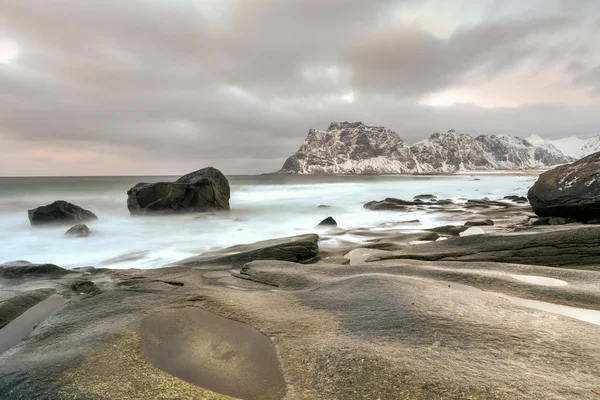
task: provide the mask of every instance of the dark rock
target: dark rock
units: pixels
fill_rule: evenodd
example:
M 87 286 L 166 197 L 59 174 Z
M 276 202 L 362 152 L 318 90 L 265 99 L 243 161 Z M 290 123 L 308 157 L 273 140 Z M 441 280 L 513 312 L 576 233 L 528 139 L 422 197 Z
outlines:
M 587 221 L 593 219 L 600 218 L 600 151 L 583 158 L 571 164 L 563 165 L 541 174 L 536 182 L 530 189 L 527 196 L 534 212 L 541 217 L 559 217 L 570 218 L 581 221 Z
M 437 200 L 437 198 L 435 195 L 429 194 L 422 194 L 414 197 L 414 200 L 429 200 L 434 201 L 432 200 Z
M 58 200 L 50 204 L 33 209 L 28 211 L 28 215 L 31 225 L 38 225 L 58 223 L 74 223 L 92 220 L 96 220 L 97 216 L 93 213 L 78 206 L 62 200 Z
M 92 233 L 88 227 L 84 224 L 77 224 L 70 228 L 65 234 L 66 235 L 77 237 L 86 237 L 90 235 Z
M 296 236 L 262 241 L 251 244 L 234 246 L 221 250 L 213 252 L 209 252 L 179 261 L 173 264 L 176 266 L 193 266 L 191 267 L 210 265 L 216 266 L 221 265 L 238 265 L 257 260 L 276 260 L 298 262 L 306 262 L 316 257 L 319 251 L 318 242 L 319 236 L 315 234 L 308 234 Z
M 424 202 L 409 201 L 400 199 L 392 198 L 387 198 L 381 201 L 371 201 L 362 206 L 366 209 L 373 210 L 386 210 L 403 211 L 407 211 L 409 206 L 421 205 Z
M 492 226 L 494 225 L 494 221 L 489 219 L 485 220 L 475 221 L 468 221 L 463 225 L 467 227 L 478 226 Z
M 5 278 L 21 278 L 29 276 L 51 275 L 60 276 L 70 273 L 66 270 L 53 264 L 35 264 L 25 261 L 16 261 L 14 262 L 0 264 L 0 277 Z
M 560 217 L 550 217 L 548 221 L 548 224 L 551 225 L 563 225 L 571 223 L 574 223 L 579 222 L 573 219 Z
M 447 226 L 442 226 L 433 228 L 427 230 L 429 231 L 445 235 L 457 236 L 462 232 L 463 232 L 469 228 L 467 226 L 445 225 Z
M 555 267 L 578 267 L 586 269 L 600 270 L 600 227 L 584 227 L 570 230 L 563 230 L 533 234 L 491 235 L 469 236 L 449 239 L 444 241 L 408 247 L 376 257 L 380 260 L 389 259 L 412 259 L 432 261 L 449 261 L 476 262 L 485 261 L 548 266 Z
M 450 205 L 455 204 L 452 200 L 446 199 L 444 200 L 439 200 L 435 201 L 435 204 L 438 205 Z
M 320 205 L 316 208 L 327 209 L 332 207 L 329 205 Z
M 509 200 L 516 200 L 520 198 L 522 196 L 512 195 L 507 195 L 509 196 L 504 196 L 504 199 Z
M 331 217 L 327 217 L 327 218 L 320 222 L 317 226 L 318 227 L 322 227 L 326 226 L 328 227 L 337 226 L 337 222 Z
M 198 212 L 203 212 L 225 210 L 229 210 L 230 187 L 226 177 L 218 170 L 212 167 L 208 167 L 183 176 L 174 182 L 144 183 L 139 183 L 127 192 L 128 196 L 127 205 L 131 214 L 165 213 Z

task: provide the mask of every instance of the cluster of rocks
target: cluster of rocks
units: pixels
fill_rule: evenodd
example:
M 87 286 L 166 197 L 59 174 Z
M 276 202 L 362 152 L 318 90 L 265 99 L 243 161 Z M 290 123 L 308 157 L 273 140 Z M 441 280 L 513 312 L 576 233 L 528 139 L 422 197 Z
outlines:
M 127 207 L 132 215 L 147 214 L 200 212 L 229 210 L 230 188 L 228 180 L 220 171 L 212 167 L 208 167 L 185 175 L 174 182 L 139 183 L 128 191 Z M 72 237 L 87 237 L 93 233 L 84 222 L 93 221 L 99 219 L 94 213 L 79 206 L 63 200 L 58 200 L 53 203 L 28 210 L 28 217 L 32 226 L 76 223 L 64 233 Z

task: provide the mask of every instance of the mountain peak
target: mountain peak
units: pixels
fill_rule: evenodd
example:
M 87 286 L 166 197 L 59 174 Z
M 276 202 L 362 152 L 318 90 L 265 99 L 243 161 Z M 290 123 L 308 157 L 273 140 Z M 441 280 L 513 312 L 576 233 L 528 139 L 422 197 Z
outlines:
M 311 129 L 299 151 L 285 161 L 280 173 L 309 174 L 392 174 L 419 173 L 451 173 L 464 170 L 523 169 L 536 168 L 569 162 L 571 160 L 550 145 L 537 146 L 519 138 L 508 136 L 481 135 L 475 138 L 467 134 L 459 133 L 452 129 L 444 133 L 434 133 L 427 139 L 413 145 L 407 145 L 398 134 L 384 127 L 368 126 L 360 122 L 332 122 L 327 131 Z

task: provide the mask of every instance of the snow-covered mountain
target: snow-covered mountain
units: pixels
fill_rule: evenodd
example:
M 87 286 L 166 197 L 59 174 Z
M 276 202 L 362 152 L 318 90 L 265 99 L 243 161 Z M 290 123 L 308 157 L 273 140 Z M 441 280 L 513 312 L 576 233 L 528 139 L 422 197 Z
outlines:
M 551 145 L 560 150 L 562 153 L 575 159 L 579 159 L 593 153 L 600 151 L 600 135 L 587 139 L 583 139 L 572 136 L 570 137 L 552 140 L 547 140 L 537 135 L 533 134 L 525 139 L 536 146 L 547 145 Z
M 517 169 L 537 168 L 565 163 L 571 160 L 550 144 L 534 145 L 520 137 L 484 135 L 474 137 L 451 130 L 445 133 L 435 133 L 425 140 L 412 145 L 407 144 L 394 132 L 383 127 L 368 126 L 360 122 L 332 122 L 327 131 L 312 129 L 297 153 L 287 159 L 279 173 L 302 174 L 316 174 L 320 173 L 343 174 L 431 173 L 449 173 L 472 170 Z

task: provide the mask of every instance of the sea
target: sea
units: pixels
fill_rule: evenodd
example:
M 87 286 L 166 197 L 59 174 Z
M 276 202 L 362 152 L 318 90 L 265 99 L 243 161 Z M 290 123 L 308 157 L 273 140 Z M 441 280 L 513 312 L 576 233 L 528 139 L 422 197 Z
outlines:
M 406 230 L 429 228 L 449 223 L 440 220 L 440 213 L 379 211 L 370 211 L 363 208 L 364 203 L 389 197 L 409 199 L 421 194 L 433 194 L 442 199 L 502 198 L 507 195 L 524 195 L 538 177 L 529 175 L 476 174 L 445 176 L 400 176 L 396 175 L 340 176 L 286 175 L 228 176 L 231 187 L 231 212 L 153 216 L 130 216 L 126 206 L 127 190 L 139 182 L 174 181 L 177 177 L 159 176 L 141 177 L 0 177 L 0 263 L 21 260 L 37 263 L 51 263 L 67 268 L 90 266 L 114 268 L 155 268 L 211 250 L 268 239 L 313 232 L 321 233 L 324 229 L 314 227 L 325 218 L 331 216 L 336 220 L 340 229 L 349 230 L 357 228 L 386 229 L 398 222 L 418 219 L 420 223 L 407 225 Z M 99 219 L 87 223 L 93 234 L 85 239 L 64 236 L 69 226 L 30 226 L 26 210 L 50 203 L 56 200 L 64 200 L 78 205 L 95 213 Z M 365 237 L 349 234 L 338 236 L 339 240 L 364 241 Z M 331 208 L 318 208 L 324 204 Z

